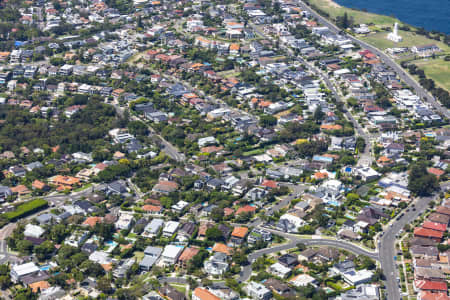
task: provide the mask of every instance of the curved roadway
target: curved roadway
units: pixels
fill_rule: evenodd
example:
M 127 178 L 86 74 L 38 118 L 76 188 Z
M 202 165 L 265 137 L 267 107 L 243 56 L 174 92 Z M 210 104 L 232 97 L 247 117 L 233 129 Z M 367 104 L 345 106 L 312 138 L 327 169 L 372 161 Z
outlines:
M 425 89 L 413 78 L 406 72 L 392 59 L 382 51 L 375 47 L 351 35 L 345 35 L 354 42 L 365 48 L 369 50 L 380 57 L 386 65 L 392 68 L 405 83 L 410 86 L 413 87 L 417 95 L 432 105 L 436 110 L 447 118 L 449 118 L 450 114 L 449 110 L 444 107 L 438 102 L 435 99 L 429 92 Z M 343 31 L 333 23 L 319 14 L 314 10 L 303 2 L 301 1 L 297 1 L 301 8 L 307 11 L 313 16 L 322 24 L 326 26 L 335 33 Z
M 265 228 L 267 230 L 273 233 L 289 239 L 288 243 L 273 247 L 266 248 L 258 250 L 252 253 L 248 256 L 249 264 L 243 267 L 243 269 L 240 274 L 238 282 L 243 282 L 249 279 L 252 273 L 252 263 L 257 259 L 265 255 L 291 249 L 296 248 L 300 242 L 306 246 L 329 246 L 349 251 L 358 255 L 364 255 L 369 257 L 375 260 L 379 260 L 379 256 L 377 252 L 371 252 L 364 249 L 356 245 L 349 242 L 339 240 L 323 239 L 308 239 L 297 236 L 293 234 L 289 234 L 276 230 Z

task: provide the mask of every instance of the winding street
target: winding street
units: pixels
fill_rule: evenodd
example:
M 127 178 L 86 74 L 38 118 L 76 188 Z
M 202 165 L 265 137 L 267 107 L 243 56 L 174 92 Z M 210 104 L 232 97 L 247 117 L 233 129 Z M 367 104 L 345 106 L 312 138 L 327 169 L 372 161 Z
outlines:
M 426 101 L 432 106 L 442 115 L 449 119 L 450 115 L 450 111 L 444 107 L 425 89 L 410 75 L 406 72 L 392 59 L 381 50 L 351 35 L 346 34 L 345 36 L 360 46 L 369 50 L 380 57 L 384 63 L 393 69 L 397 73 L 401 80 L 414 89 L 417 95 Z M 321 24 L 326 26 L 335 33 L 342 33 L 342 30 L 330 21 L 323 17 L 310 7 L 302 1 L 298 0 L 297 2 L 301 8 L 307 11 L 318 20 Z
M 55 207 L 63 205 L 66 200 L 74 201 L 79 200 L 100 187 L 100 185 L 96 185 L 91 188 L 78 192 L 76 192 L 70 195 L 49 195 L 42 197 L 34 197 L 37 198 L 43 199 L 48 201 L 49 205 L 47 209 L 39 211 L 13 223 L 9 223 L 0 229 L 0 264 L 8 263 L 15 263 L 21 259 L 9 252 L 7 244 L 7 237 L 11 235 L 13 231 L 16 227 L 18 223 L 23 220 L 30 220 L 43 213 L 48 212 Z
M 287 46 L 281 43 L 280 48 L 288 53 L 289 57 L 293 58 L 307 66 L 309 70 L 320 77 L 327 87 L 331 92 L 336 101 L 342 103 L 345 109 L 344 115 L 353 125 L 355 129 L 358 136 L 364 139 L 365 143 L 365 147 L 363 152 L 359 156 L 358 162 L 358 166 L 370 166 L 372 162 L 372 157 L 370 151 L 370 145 L 371 143 L 369 135 L 364 131 L 361 125 L 360 125 L 349 111 L 345 101 L 341 97 L 337 91 L 336 87 L 331 81 L 327 74 L 300 56 L 295 54 L 293 50 Z M 265 38 L 274 42 L 274 39 L 260 30 L 255 25 L 250 23 L 249 26 L 259 35 Z
M 380 253 L 380 261 L 383 272 L 385 276 L 386 294 L 386 299 L 401 299 L 400 294 L 400 289 L 397 282 L 398 272 L 395 262 L 394 257 L 396 254 L 395 247 L 395 243 L 400 230 L 402 230 L 406 224 L 410 224 L 422 214 L 424 213 L 429 206 L 430 202 L 438 198 L 438 194 L 431 197 L 422 197 L 413 202 L 415 209 L 409 206 L 409 209 L 405 210 L 402 216 L 397 218 L 385 231 L 380 241 L 379 251 Z M 450 182 L 441 183 L 441 190 L 450 187 Z
M 292 234 L 288 234 L 280 231 L 267 228 L 263 228 L 273 233 L 281 236 L 288 239 L 290 241 L 285 244 L 273 247 L 270 247 L 258 250 L 252 253 L 248 256 L 249 264 L 243 267 L 239 277 L 238 282 L 243 282 L 249 279 L 252 273 L 252 263 L 257 259 L 265 255 L 296 248 L 300 242 L 306 246 L 329 246 L 341 249 L 346 250 L 355 254 L 360 255 L 364 255 L 375 260 L 379 260 L 378 252 L 371 252 L 364 249 L 352 243 L 340 240 L 326 239 L 308 239 Z

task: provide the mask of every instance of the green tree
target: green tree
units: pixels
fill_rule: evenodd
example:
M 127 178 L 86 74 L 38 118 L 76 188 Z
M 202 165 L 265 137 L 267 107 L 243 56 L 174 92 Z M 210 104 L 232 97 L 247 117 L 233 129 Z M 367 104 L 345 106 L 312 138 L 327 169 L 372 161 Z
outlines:
M 317 122 L 318 122 L 322 121 L 325 116 L 325 114 L 322 110 L 320 106 L 318 106 L 314 112 L 313 117 L 313 119 Z
M 213 226 L 215 227 L 208 228 L 206 231 L 206 237 L 209 239 L 207 240 L 218 241 L 223 239 L 223 235 L 222 231 L 219 230 L 217 226 Z
M 212 220 L 214 220 L 216 222 L 221 222 L 223 219 L 224 214 L 223 212 L 223 208 L 218 207 L 214 207 L 212 210 L 210 215 Z
M 111 281 L 106 277 L 103 277 L 97 280 L 97 288 L 101 291 L 106 294 L 111 294 L 113 291 L 113 289 L 111 285 Z
M 439 188 L 439 184 L 436 176 L 432 175 L 427 172 L 427 166 L 425 161 L 419 161 L 411 166 L 410 173 L 408 179 L 408 189 L 418 196 L 426 196 L 430 195 Z
M 259 124 L 263 127 L 271 127 L 276 125 L 277 123 L 277 118 L 271 115 L 262 115 L 259 120 Z
M 128 123 L 128 128 L 131 134 L 136 135 L 147 135 L 149 131 L 147 125 L 140 121 L 132 121 Z
M 26 240 L 22 240 L 17 242 L 17 250 L 22 254 L 27 254 L 25 255 L 31 254 L 31 253 L 33 249 L 33 245 L 30 241 Z
M 207 250 L 202 249 L 189 261 L 188 266 L 188 270 L 190 273 L 202 268 L 203 266 L 204 261 L 208 258 L 209 254 Z
M 243 250 L 239 250 L 235 251 L 232 257 L 232 261 L 238 265 L 242 266 L 248 264 L 248 260 L 247 256 Z
M 41 261 L 45 260 L 51 257 L 51 255 L 55 250 L 55 248 L 52 242 L 47 240 L 48 241 L 45 241 L 41 244 L 35 247 L 34 250 L 36 257 Z
M 3 291 L 4 290 L 10 287 L 12 283 L 9 275 L 1 275 L 0 278 L 0 287 Z

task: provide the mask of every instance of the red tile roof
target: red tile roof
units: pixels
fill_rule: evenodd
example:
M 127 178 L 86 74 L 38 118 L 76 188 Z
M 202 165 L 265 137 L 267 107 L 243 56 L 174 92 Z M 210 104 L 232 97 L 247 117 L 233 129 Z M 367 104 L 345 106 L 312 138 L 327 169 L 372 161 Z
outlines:
M 162 207 L 161 206 L 151 205 L 145 205 L 141 208 L 145 211 L 150 212 L 160 212 L 162 211 Z
M 180 254 L 179 261 L 184 262 L 186 262 L 192 259 L 199 251 L 199 249 L 198 248 L 188 247 L 186 248 L 185 248 L 181 255 Z
M 261 185 L 269 188 L 276 188 L 278 187 L 278 183 L 276 181 L 270 180 L 264 180 Z
M 229 247 L 222 243 L 217 243 L 213 246 L 212 251 L 215 252 L 219 252 L 223 253 L 230 256 L 231 250 Z
M 438 293 L 434 293 L 427 291 L 422 291 L 420 294 L 420 299 L 425 300 L 450 300 L 450 297 L 445 293 L 440 292 Z
M 31 284 L 29 286 L 35 294 L 36 293 L 39 291 L 42 291 L 49 288 L 50 286 L 49 282 L 47 281 L 39 281 Z
M 425 221 L 423 224 L 423 228 L 429 229 L 437 231 L 445 232 L 447 229 L 447 225 L 445 224 L 428 221 Z
M 444 291 L 446 292 L 447 290 L 447 283 L 445 282 L 438 282 L 426 280 L 416 280 L 414 283 L 414 284 L 417 289 L 424 290 Z
M 445 174 L 445 171 L 442 170 L 437 168 L 429 168 L 428 167 L 427 172 L 436 176 L 439 177 Z
M 88 217 L 83 223 L 83 225 L 88 225 L 86 226 L 94 227 L 97 223 L 101 223 L 102 222 L 102 218 L 100 217 Z
M 425 237 L 430 238 L 437 238 L 442 239 L 443 235 L 443 233 L 439 231 L 428 229 L 420 227 L 418 227 L 414 229 L 414 235 L 417 236 Z
M 239 208 L 236 212 L 237 216 L 238 215 L 242 213 L 253 213 L 257 210 L 256 209 L 254 206 L 246 205 L 244 206 Z
M 248 228 L 244 227 L 235 227 L 231 235 L 234 237 L 243 238 L 247 235 L 248 231 Z
M 37 189 L 41 189 L 45 188 L 46 184 L 45 183 L 38 180 L 36 180 L 32 183 L 32 187 Z
M 197 287 L 194 291 L 194 295 L 195 295 L 197 299 L 204 300 L 219 300 L 222 299 L 213 294 L 209 291 L 203 288 Z

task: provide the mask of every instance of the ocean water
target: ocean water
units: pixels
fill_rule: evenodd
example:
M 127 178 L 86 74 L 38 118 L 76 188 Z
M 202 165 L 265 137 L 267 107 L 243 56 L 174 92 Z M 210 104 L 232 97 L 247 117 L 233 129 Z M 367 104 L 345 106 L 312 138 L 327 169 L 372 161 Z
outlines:
M 403 22 L 407 23 L 416 27 L 422 27 L 429 31 L 436 30 L 450 35 L 450 0 L 333 0 L 343 6 L 362 10 L 366 10 L 373 13 L 394 16 Z

